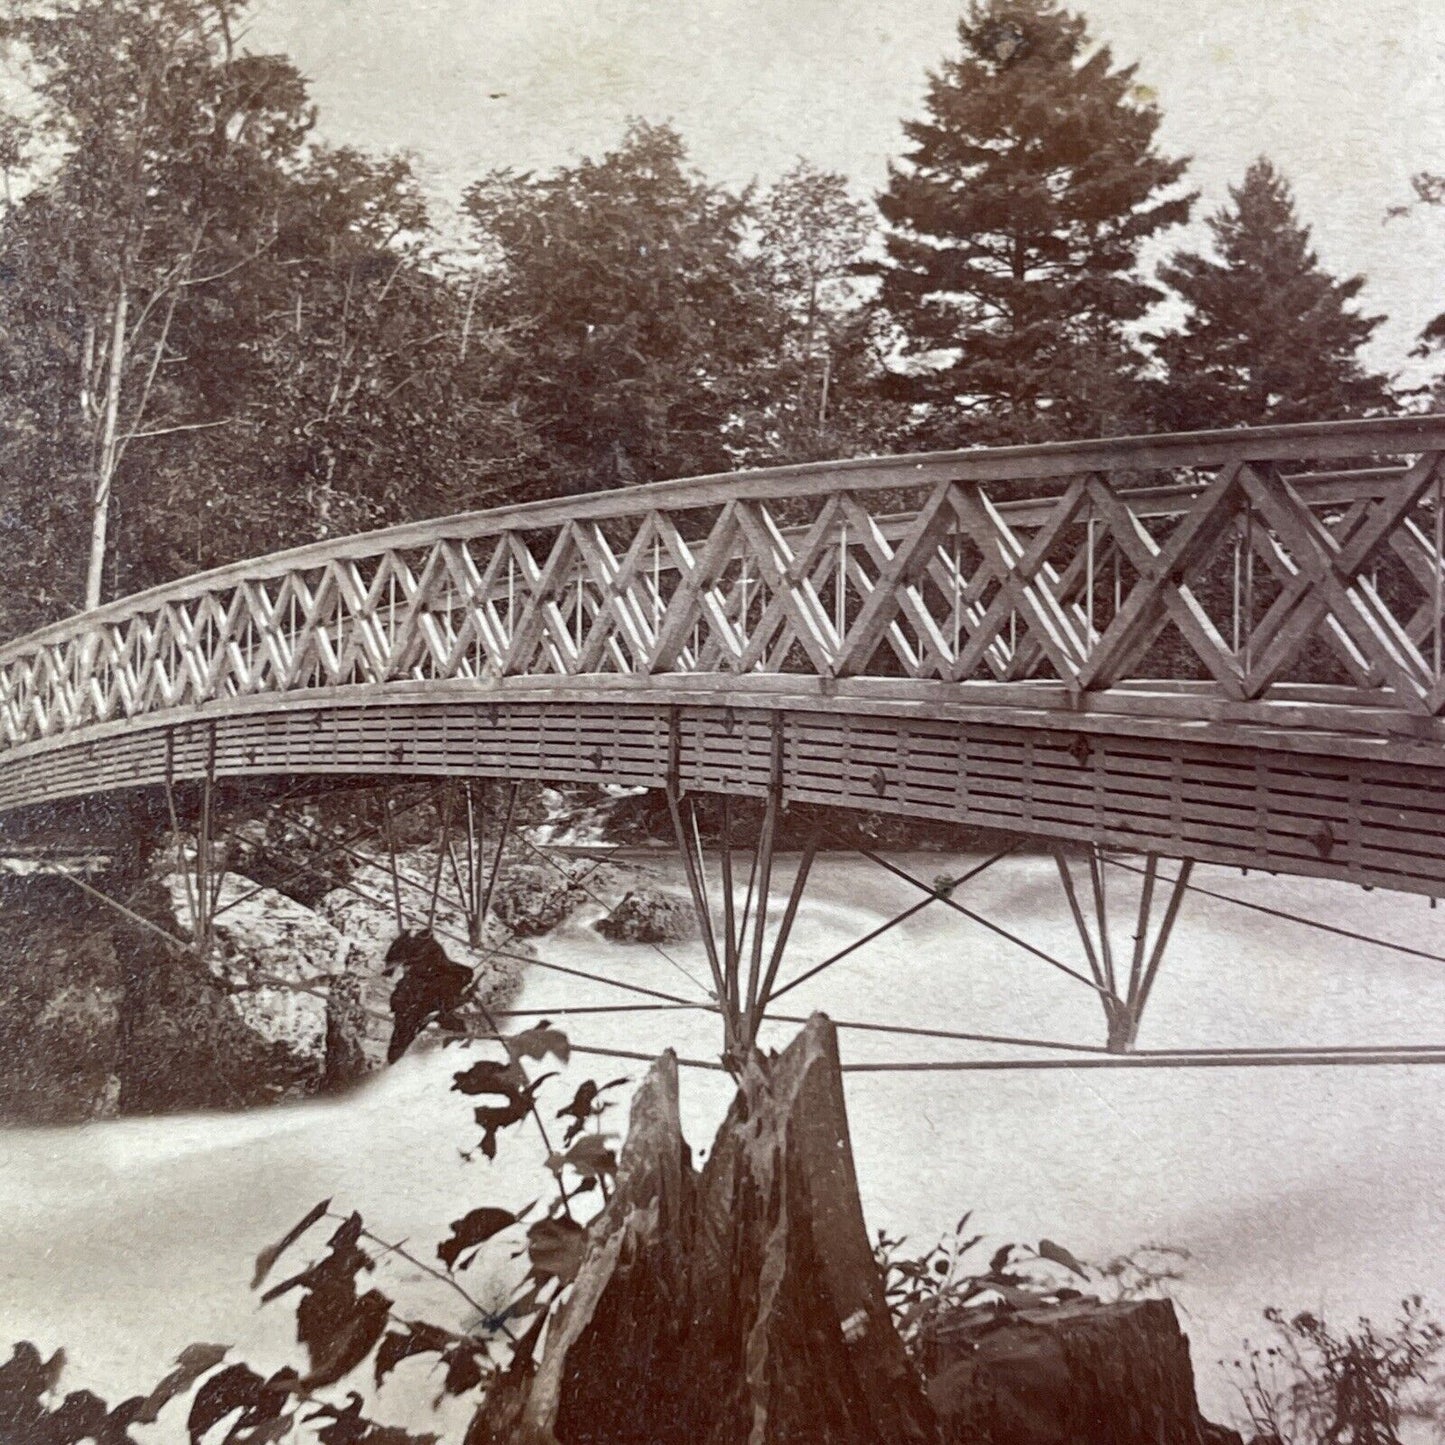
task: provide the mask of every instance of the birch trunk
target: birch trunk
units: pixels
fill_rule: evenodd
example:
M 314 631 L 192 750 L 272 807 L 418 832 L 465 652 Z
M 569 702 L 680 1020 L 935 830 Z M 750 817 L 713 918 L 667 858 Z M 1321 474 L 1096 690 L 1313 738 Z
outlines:
M 112 330 L 100 443 L 98 451 L 92 507 L 90 544 L 84 605 L 87 610 L 100 606 L 113 478 L 117 460 L 118 423 L 120 396 L 124 365 L 129 301 L 128 288 L 121 282 L 113 312 Z

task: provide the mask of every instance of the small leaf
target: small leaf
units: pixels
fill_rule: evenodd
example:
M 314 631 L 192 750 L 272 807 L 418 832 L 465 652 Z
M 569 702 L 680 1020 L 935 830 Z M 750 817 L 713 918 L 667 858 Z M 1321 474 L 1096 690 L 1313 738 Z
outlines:
M 279 1414 L 286 1397 L 285 1392 L 270 1390 L 266 1381 L 244 1364 L 237 1363 L 211 1377 L 196 1393 L 187 1421 L 187 1428 L 192 1445 L 198 1445 L 212 1427 L 235 1411 L 241 1410 L 241 1421 L 258 1424 Z
M 1012 1243 L 1003 1246 L 995 1252 L 991 1259 L 988 1273 L 998 1275 L 1008 1263 L 1015 1247 Z
M 575 1142 L 562 1158 L 561 1163 L 570 1166 L 585 1178 L 610 1178 L 616 1175 L 618 1163 L 615 1153 L 606 1143 L 604 1137 L 598 1134 L 587 1134 Z
M 588 1118 L 599 1091 L 596 1081 L 589 1079 L 580 1085 L 570 1103 L 557 1111 L 556 1118 L 570 1117 L 580 1123 L 584 1122 Z
M 565 1284 L 571 1282 L 576 1278 L 586 1251 L 587 1238 L 586 1231 L 574 1221 L 567 1219 L 546 1219 L 534 1224 L 528 1231 L 528 1253 L 534 1270 L 540 1277 L 555 1277 Z
M 472 1251 L 502 1230 L 517 1222 L 517 1217 L 509 1211 L 493 1207 L 481 1207 L 452 1222 L 450 1236 L 437 1246 L 437 1254 L 449 1270 L 456 1269 L 461 1253 Z
M 374 1376 L 377 1386 L 405 1359 L 424 1353 L 441 1354 L 456 1342 L 455 1337 L 439 1327 L 423 1321 L 412 1321 L 402 1330 L 393 1330 L 384 1336 L 377 1351 L 374 1367 Z
M 313 1330 L 307 1343 L 312 1369 L 299 1383 L 307 1392 L 336 1382 L 362 1362 L 381 1338 L 388 1322 L 391 1300 L 379 1291 L 372 1290 L 354 1301 L 346 1317 L 335 1323 L 332 1332 L 322 1335 Z M 298 1309 L 298 1335 L 301 1331 L 301 1313 Z M 308 1295 L 308 1303 L 317 1297 Z
M 329 1248 L 338 1253 L 348 1250 L 359 1241 L 363 1228 L 362 1216 L 357 1212 L 353 1212 L 338 1228 L 328 1242 Z
M 1038 1252 L 1041 1257 L 1064 1267 L 1082 1279 L 1087 1280 L 1088 1276 L 1085 1269 L 1072 1253 L 1062 1246 L 1048 1239 L 1039 1241 Z
M 331 1202 L 329 1198 L 316 1205 L 278 1241 L 260 1252 L 257 1257 L 251 1286 L 252 1290 L 258 1289 L 265 1279 L 281 1254 L 293 1244 L 314 1224 L 326 1214 Z
M 133 1418 L 134 1423 L 151 1424 L 155 1422 L 161 1409 L 171 1400 L 191 1387 L 200 1376 L 220 1364 L 229 1350 L 229 1346 L 206 1344 L 191 1344 L 178 1356 L 175 1368 L 164 1377 L 141 1403 Z
M 479 1357 L 477 1348 L 469 1344 L 462 1344 L 455 1347 L 444 1359 L 448 1366 L 444 1384 L 444 1391 L 449 1394 L 460 1395 L 480 1384 L 483 1378 L 483 1357 Z
M 565 1033 L 549 1026 L 550 1021 L 544 1020 L 540 1025 L 502 1040 L 514 1061 L 526 1058 L 539 1061 L 550 1053 L 565 1065 L 570 1059 L 570 1043 Z
M 493 1060 L 482 1060 L 454 1076 L 451 1090 L 470 1096 L 494 1094 L 513 1098 L 527 1086 L 526 1076 L 514 1062 L 501 1062 Z

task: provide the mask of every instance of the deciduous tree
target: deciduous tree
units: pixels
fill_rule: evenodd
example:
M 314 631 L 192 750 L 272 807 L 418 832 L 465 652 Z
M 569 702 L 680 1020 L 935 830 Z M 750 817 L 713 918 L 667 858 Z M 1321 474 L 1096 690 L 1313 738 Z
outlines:
M 0 163 L 12 200 L 0 203 L 0 550 L 9 585 L 0 604 L 0 629 L 13 634 L 113 593 L 320 536 L 479 505 L 507 486 L 530 454 L 525 431 L 496 384 L 496 338 L 486 277 L 442 262 L 407 160 L 322 147 L 309 136 L 312 111 L 304 82 L 286 58 L 243 54 L 232 43 L 244 0 L 67 0 L 59 7 L 9 0 L 2 33 L 28 65 L 33 102 L 0 125 Z
M 472 185 L 465 200 L 483 253 L 496 269 L 497 303 L 509 326 L 503 386 L 519 416 L 536 435 L 542 453 L 529 489 L 533 494 L 581 491 L 726 468 L 734 460 L 769 357 L 777 312 L 756 260 L 744 246 L 749 199 L 709 183 L 689 167 L 679 134 L 669 127 L 634 123 L 616 149 L 545 175 L 497 172 Z
M 771 382 L 760 388 L 761 409 L 750 424 L 750 458 L 761 462 L 796 461 L 888 450 L 906 420 L 901 408 L 879 394 L 886 338 L 870 281 L 860 274 L 876 227 L 874 209 L 851 194 L 846 177 L 800 160 L 757 200 L 754 227 L 763 276 L 777 307 Z
M 175 343 L 177 330 L 208 308 L 208 292 L 261 256 L 275 239 L 277 199 L 275 175 L 298 152 L 311 121 L 303 81 L 282 58 L 236 53 L 231 28 L 244 7 L 241 0 L 68 0 L 56 5 L 13 0 L 0 15 L 0 39 L 23 55 L 36 104 L 27 139 L 40 167 L 50 158 L 54 169 L 7 215 L 4 240 L 11 381 L 49 416 L 30 414 L 32 440 L 52 438 L 50 487 L 89 494 L 69 501 L 72 518 L 86 533 L 83 602 L 91 607 L 101 600 L 113 495 L 120 468 L 134 444 L 231 423 L 177 379 L 187 364 Z

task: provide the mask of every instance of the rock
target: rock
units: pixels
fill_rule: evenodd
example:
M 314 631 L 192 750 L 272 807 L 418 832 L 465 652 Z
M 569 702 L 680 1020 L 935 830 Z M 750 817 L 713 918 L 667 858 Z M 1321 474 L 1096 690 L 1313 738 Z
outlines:
M 311 906 L 232 871 L 221 881 L 212 947 L 205 962 L 78 892 L 62 878 L 28 878 L 0 884 L 0 1119 L 38 1123 L 74 1122 L 107 1114 L 253 1105 L 347 1086 L 385 1064 L 393 1030 L 390 997 L 395 981 L 382 973 L 386 951 L 397 935 L 389 870 L 364 863 Z M 466 919 L 443 896 L 433 920 L 449 956 L 477 974 L 476 1002 L 456 1011 L 460 1026 L 483 1033 L 486 1009 L 507 1006 L 519 988 L 528 947 L 493 919 L 476 949 L 466 947 Z M 127 895 L 138 914 L 177 936 L 190 932 L 185 880 L 176 872 L 134 881 Z M 400 857 L 403 895 L 412 926 L 428 912 L 436 850 L 414 849 Z
M 1207 1422 L 1199 1413 L 1188 1344 L 1170 1301 L 1150 1300 L 1107 1304 L 1085 1301 L 1007 1313 L 965 1308 L 943 1324 L 923 1357 L 929 1397 L 939 1419 L 943 1445 L 1210 1445 L 1242 1445 L 1238 1434 Z
M 305 906 L 314 906 L 317 900 L 344 880 L 351 873 L 351 861 L 346 852 L 334 846 L 355 833 L 352 827 L 326 823 L 317 808 L 300 805 L 294 817 L 283 813 L 244 822 L 232 833 L 230 863 L 232 872 L 284 895 Z
M 521 938 L 543 936 L 559 925 L 585 900 L 587 894 L 556 870 L 542 865 L 516 864 L 503 869 L 492 898 L 492 909 L 498 921 Z
M 323 1087 L 329 1092 L 347 1088 L 358 1082 L 377 1067 L 379 1061 L 366 1044 L 375 1033 L 363 996 L 363 980 L 358 976 L 349 976 L 333 982 L 329 990 L 323 1076 Z
M 151 935 L 118 931 L 118 944 L 126 949 L 128 980 L 124 1051 L 120 1063 L 122 1113 L 161 1112 L 184 1109 L 249 1107 L 289 1096 L 314 1092 L 321 1082 L 316 1060 L 298 1057 L 282 1044 L 269 1044 L 246 1026 L 218 980 L 191 956 L 174 953 Z
M 40 878 L 3 891 L 0 908 L 0 1117 L 17 1122 L 60 1123 L 141 1111 L 244 1106 L 310 1086 L 294 1055 L 284 1047 L 267 1045 L 246 1027 L 219 982 L 191 958 L 167 948 L 155 935 L 81 895 L 61 878 Z M 166 917 L 166 897 L 156 887 L 133 901 L 144 914 L 160 923 Z
M 594 925 L 603 936 L 616 942 L 653 944 L 685 941 L 698 935 L 697 917 L 691 902 L 650 888 L 630 890 L 612 911 Z
M 0 973 L 0 1115 L 9 1120 L 31 1123 L 64 1123 L 80 1121 L 114 1109 L 121 1056 L 125 979 L 112 940 L 85 908 L 76 909 L 67 899 L 54 899 L 60 906 L 38 909 L 4 908 L 0 915 L 5 935 L 5 958 Z M 40 891 L 48 903 L 54 886 Z
M 329 997 L 332 983 L 348 976 L 360 963 L 354 943 L 315 912 L 276 890 L 259 888 L 248 879 L 230 873 L 222 882 L 213 929 L 213 943 L 205 962 L 227 992 L 242 1023 L 266 1045 L 279 1045 L 308 1064 L 319 1082 L 326 1073 Z M 175 918 L 185 919 L 187 906 L 184 879 L 169 873 L 163 880 Z
M 834 1029 L 817 1015 L 788 1049 L 735 1100 L 702 1173 L 694 1172 L 679 1124 L 676 1059 L 668 1053 L 654 1066 L 635 1099 L 614 1195 L 591 1228 L 588 1251 L 570 1295 L 548 1326 L 545 1354 L 530 1380 L 513 1379 L 494 1404 L 503 1421 L 472 1431 L 468 1440 L 555 1441 L 565 1445 L 690 1445 L 694 1442 L 817 1445 L 896 1445 L 937 1440 L 931 1410 L 892 1323 L 861 1213 L 848 1138 Z

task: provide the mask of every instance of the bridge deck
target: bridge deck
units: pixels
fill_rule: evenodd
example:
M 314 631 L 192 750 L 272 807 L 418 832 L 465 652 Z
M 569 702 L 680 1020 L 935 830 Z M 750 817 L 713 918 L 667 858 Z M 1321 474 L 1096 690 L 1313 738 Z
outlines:
M 685 785 L 863 807 L 1432 892 L 1445 889 L 1445 675 L 1442 628 L 1445 419 L 1415 418 L 898 458 L 698 479 L 451 518 L 318 545 L 187 579 L 59 624 L 0 649 L 0 810 L 197 775 L 444 773 Z

